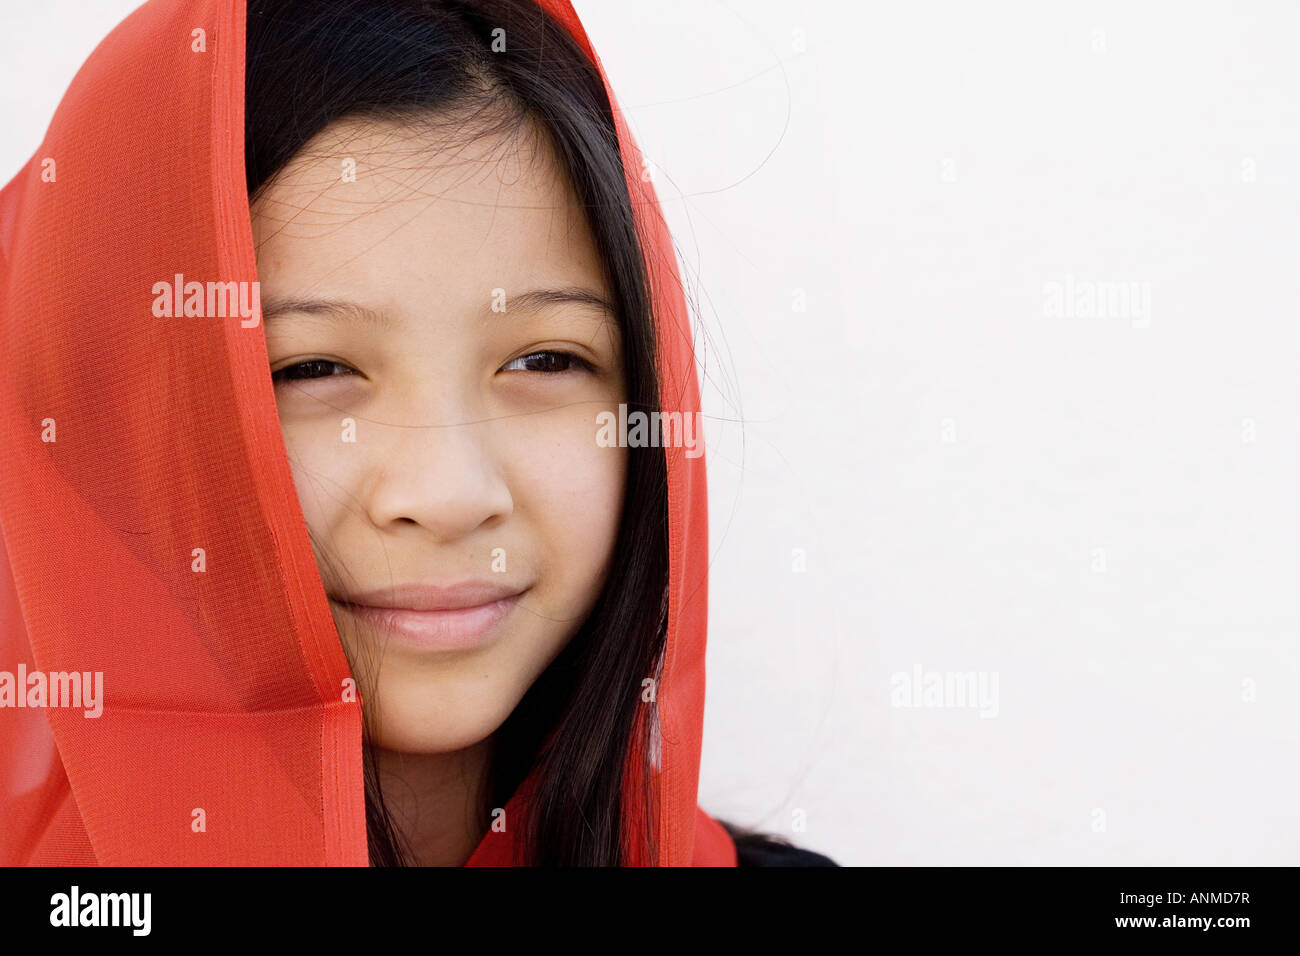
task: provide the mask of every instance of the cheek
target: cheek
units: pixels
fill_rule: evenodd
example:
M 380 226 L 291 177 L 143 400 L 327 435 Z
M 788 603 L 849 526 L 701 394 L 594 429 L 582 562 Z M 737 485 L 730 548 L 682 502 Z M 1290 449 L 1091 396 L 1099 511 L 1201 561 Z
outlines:
M 357 448 L 343 445 L 343 427 L 336 423 L 309 422 L 285 424 L 281 428 L 298 498 L 307 526 L 315 540 L 328 546 L 331 542 L 331 534 L 341 523 L 344 503 L 348 501 L 357 455 L 340 453 L 343 448 Z
M 601 447 L 596 440 L 598 427 L 589 406 L 562 416 L 548 416 L 545 422 L 536 421 L 511 445 L 520 451 L 510 458 L 509 481 L 517 515 L 529 525 L 545 564 L 544 573 L 557 585 L 552 595 L 565 605 L 564 611 L 575 612 L 592 603 L 604 582 L 602 576 L 614 548 L 624 500 L 628 450 L 617 447 Z

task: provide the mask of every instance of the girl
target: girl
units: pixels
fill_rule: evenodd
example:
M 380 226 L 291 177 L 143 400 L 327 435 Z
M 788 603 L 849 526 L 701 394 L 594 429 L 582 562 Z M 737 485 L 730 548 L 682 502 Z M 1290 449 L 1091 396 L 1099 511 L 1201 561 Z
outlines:
M 5 352 L 19 365 L 0 393 L 13 458 L 0 483 L 0 520 L 6 552 L 3 655 L 32 673 L 103 673 L 102 714 L 48 706 L 0 711 L 6 780 L 1 862 L 456 865 L 825 865 L 830 860 L 716 821 L 695 805 L 704 689 L 707 549 L 703 458 L 683 443 L 684 429 L 625 429 L 603 441 L 598 423 L 656 410 L 683 422 L 700 412 L 690 328 L 671 245 L 653 190 L 590 44 L 567 0 L 179 3 L 152 0 L 109 37 L 78 75 L 37 155 L 0 197 Z M 131 64 L 161 63 L 150 77 Z

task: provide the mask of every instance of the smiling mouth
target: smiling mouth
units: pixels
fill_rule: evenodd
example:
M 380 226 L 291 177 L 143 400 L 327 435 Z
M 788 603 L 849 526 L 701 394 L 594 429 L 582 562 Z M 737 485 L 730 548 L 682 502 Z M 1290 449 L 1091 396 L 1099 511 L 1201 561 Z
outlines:
M 473 606 L 431 610 L 420 610 L 398 607 L 383 607 L 340 601 L 334 602 L 371 627 L 415 649 L 430 651 L 457 651 L 474 649 L 487 643 L 498 634 L 526 591 L 522 591 L 491 602 Z

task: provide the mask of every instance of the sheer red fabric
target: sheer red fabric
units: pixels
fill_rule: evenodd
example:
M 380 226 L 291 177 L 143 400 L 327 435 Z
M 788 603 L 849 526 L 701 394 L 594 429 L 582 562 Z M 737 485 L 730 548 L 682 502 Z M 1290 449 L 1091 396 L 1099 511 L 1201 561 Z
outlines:
M 178 274 L 197 281 L 250 282 L 257 280 L 243 165 L 244 0 L 150 0 L 124 21 L 93 53 L 70 86 L 37 153 L 0 194 L 0 417 L 5 453 L 0 469 L 0 865 L 367 865 L 360 706 L 340 692 L 350 675 L 318 573 L 281 437 L 262 330 L 243 318 L 156 318 L 153 286 Z M 735 847 L 725 830 L 696 805 L 705 680 L 707 521 L 704 460 L 669 447 L 670 595 L 667 652 L 659 691 L 658 858 L 635 861 L 663 865 L 736 865 Z M 652 185 L 642 179 L 640 154 L 615 103 L 619 140 L 652 282 L 664 408 L 691 413 L 700 407 L 692 333 L 672 246 Z M 517 863 L 526 833 L 488 833 L 468 865 Z M 606 76 L 568 0 L 538 0 L 576 40 Z M 82 704 L 101 673 L 100 714 L 72 705 L 71 673 L 86 678 Z M 529 778 L 506 807 L 515 820 L 533 781 Z M 31 685 L 37 672 L 52 676 L 43 702 Z

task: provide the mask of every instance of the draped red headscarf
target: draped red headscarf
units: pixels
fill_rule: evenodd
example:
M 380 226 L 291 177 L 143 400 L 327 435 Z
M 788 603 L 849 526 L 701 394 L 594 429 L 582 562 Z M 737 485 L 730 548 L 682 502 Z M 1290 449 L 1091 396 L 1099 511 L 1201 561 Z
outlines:
M 72 82 L 36 154 L 0 194 L 0 419 L 5 451 L 0 463 L 0 865 L 367 865 L 360 707 L 340 691 L 350 674 L 313 555 L 280 432 L 263 333 L 239 318 L 157 318 L 152 285 L 178 274 L 203 280 L 250 282 L 257 279 L 243 163 L 244 0 L 149 0 L 102 42 Z M 671 560 L 667 651 L 656 701 L 660 726 L 655 827 L 661 865 L 736 865 L 736 848 L 724 829 L 696 805 L 705 680 L 707 519 L 704 458 L 667 448 Z M 537 0 L 577 41 L 605 80 L 652 285 L 663 408 L 691 413 L 700 407 L 692 334 L 672 246 L 654 191 L 595 52 L 568 0 Z M 99 716 L 34 696 L 32 674 L 103 674 Z M 468 865 L 514 864 L 528 835 L 510 830 L 485 836 Z M 520 821 L 533 777 L 507 803 L 507 819 Z M 644 812 L 627 787 L 624 813 Z

